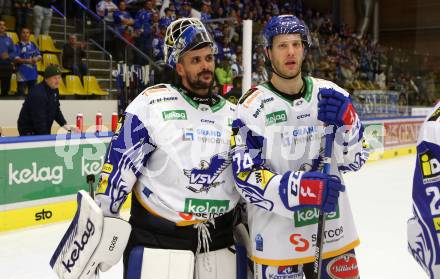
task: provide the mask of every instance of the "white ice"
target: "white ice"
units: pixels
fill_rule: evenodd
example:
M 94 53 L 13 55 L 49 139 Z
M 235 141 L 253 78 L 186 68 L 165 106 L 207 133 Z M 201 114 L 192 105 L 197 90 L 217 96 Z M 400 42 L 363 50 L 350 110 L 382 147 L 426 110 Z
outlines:
M 369 163 L 358 172 L 346 175 L 345 179 L 359 235 L 362 243 L 356 250 L 361 275 L 362 279 L 388 279 L 392 278 L 407 279 L 418 279 L 427 278 L 422 270 L 407 252 L 406 233 L 406 222 L 411 212 L 411 202 L 412 180 L 415 162 L 415 156 L 407 156 L 399 158 Z M 0 234 L 0 279 L 15 279 L 56 278 L 49 265 L 50 258 L 57 244 L 70 223 L 64 222 L 53 225 Z M 122 265 L 120 261 L 119 264 L 100 276 L 100 278 L 122 278 Z

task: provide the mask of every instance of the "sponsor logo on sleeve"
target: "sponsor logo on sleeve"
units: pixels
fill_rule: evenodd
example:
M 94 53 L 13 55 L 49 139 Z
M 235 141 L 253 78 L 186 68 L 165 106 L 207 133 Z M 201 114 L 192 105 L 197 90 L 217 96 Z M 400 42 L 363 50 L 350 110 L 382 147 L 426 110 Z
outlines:
M 419 159 L 423 177 L 423 183 L 428 184 L 426 183 L 431 183 L 436 182 L 440 180 L 440 164 L 438 160 L 430 150 L 425 151 L 427 152 L 421 153 L 420 152 Z
M 187 120 L 187 115 L 185 110 L 171 110 L 167 111 L 163 111 L 162 114 L 164 121 L 175 120 Z
M 257 234 L 255 238 L 256 248 L 257 251 L 261 251 L 262 253 L 263 249 L 263 236 L 262 238 L 261 234 Z
M 107 163 L 105 164 L 104 164 L 102 168 L 102 172 L 104 172 L 110 174 L 113 170 L 113 165 L 111 164 Z
M 331 279 L 355 279 L 359 278 L 359 273 L 356 259 L 355 254 L 351 253 L 347 253 L 334 258 L 328 263 L 326 268 L 327 272 Z
M 433 220 L 434 226 L 436 231 L 440 231 L 440 217 L 437 217 L 433 218 Z
M 277 111 L 266 115 L 266 125 L 268 126 L 287 121 L 287 115 L 285 111 L 283 110 L 281 111 Z
M 428 121 L 437 121 L 439 119 L 440 115 L 440 106 L 428 119 Z

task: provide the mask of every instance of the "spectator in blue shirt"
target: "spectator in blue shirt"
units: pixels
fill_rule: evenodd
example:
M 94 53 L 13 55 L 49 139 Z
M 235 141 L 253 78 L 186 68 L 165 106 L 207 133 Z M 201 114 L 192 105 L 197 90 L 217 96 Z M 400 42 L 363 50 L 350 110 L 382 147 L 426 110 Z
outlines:
M 211 5 L 210 1 L 204 1 L 202 2 L 201 15 L 201 21 L 204 22 L 205 22 L 211 19 Z
M 120 34 L 122 35 L 127 28 L 132 28 L 133 24 L 134 24 L 134 20 L 130 13 L 126 10 L 126 2 L 124 1 L 120 1 L 118 6 L 119 10 L 114 11 L 113 15 L 114 21 L 117 27 Z
M 15 48 L 11 38 L 7 36 L 6 31 L 6 26 L 5 21 L 0 19 L 0 78 L 1 88 L 0 95 L 5 97 L 8 93 L 10 88 L 10 81 L 13 70 L 12 62 L 15 57 Z
M 164 46 L 164 39 L 167 27 L 167 25 L 164 25 L 162 21 L 162 24 L 159 24 L 159 33 L 155 35 L 155 37 L 153 40 L 152 44 L 153 52 L 153 56 L 155 61 L 159 61 L 164 59 L 164 54 L 163 50 Z
M 118 5 L 119 9 L 113 13 L 114 23 L 115 23 L 120 34 L 126 39 L 132 36 L 134 30 L 133 29 L 134 20 L 130 13 L 126 9 L 126 1 L 120 1 Z M 125 43 L 119 38 L 115 37 L 113 44 L 113 52 L 115 57 L 117 61 L 123 60 L 124 55 L 125 51 Z
M 17 80 L 18 84 L 17 89 L 17 96 L 24 96 L 26 90 L 30 90 L 34 85 L 37 79 L 38 74 L 37 69 L 36 63 L 42 59 L 40 52 L 38 48 L 34 43 L 30 41 L 30 30 L 27 28 L 22 28 L 20 35 L 22 40 L 16 45 L 16 51 L 15 62 L 17 66 Z

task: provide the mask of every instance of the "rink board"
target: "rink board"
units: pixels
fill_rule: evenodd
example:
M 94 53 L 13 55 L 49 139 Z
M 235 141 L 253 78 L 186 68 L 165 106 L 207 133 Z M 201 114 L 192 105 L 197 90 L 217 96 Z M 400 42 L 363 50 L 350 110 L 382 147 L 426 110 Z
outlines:
M 31 226 L 64 221 L 72 218 L 76 210 L 76 194 L 80 189 L 89 190 L 85 178 L 87 174 L 94 174 L 97 179 L 102 166 L 107 146 L 111 137 L 111 133 L 100 135 L 88 134 L 75 138 L 66 138 L 66 135 L 29 137 L 24 138 L 0 138 L 0 232 L 18 229 Z M 393 158 L 416 153 L 415 146 L 419 129 L 424 117 L 406 117 L 404 118 L 390 118 L 372 119 L 362 122 L 365 126 L 365 135 L 371 143 L 372 152 L 370 156 L 370 161 Z M 126 202 L 124 207 L 128 208 L 131 202 Z
M 72 218 L 76 209 L 76 193 L 81 189 L 88 190 L 89 186 L 86 182 L 86 175 L 94 174 L 97 181 L 101 169 L 108 143 L 112 133 L 93 134 L 60 135 L 2 138 L 0 140 L 0 231 L 10 230 L 35 225 L 55 222 Z

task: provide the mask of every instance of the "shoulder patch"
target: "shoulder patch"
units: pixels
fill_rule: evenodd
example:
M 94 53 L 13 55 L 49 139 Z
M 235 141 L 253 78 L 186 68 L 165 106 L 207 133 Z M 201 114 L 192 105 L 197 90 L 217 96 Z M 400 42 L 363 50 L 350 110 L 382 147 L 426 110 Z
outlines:
M 167 88 L 166 86 L 162 84 L 158 84 L 150 87 L 144 90 L 143 95 L 147 96 L 154 93 L 164 92 L 168 89 Z
M 440 107 L 438 107 L 428 119 L 428 121 L 437 121 L 439 119 L 440 115 Z
M 259 89 L 256 88 L 252 88 L 250 89 L 239 99 L 238 103 L 240 104 L 244 103 L 244 101 L 256 91 Z

